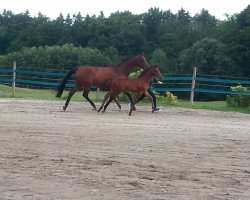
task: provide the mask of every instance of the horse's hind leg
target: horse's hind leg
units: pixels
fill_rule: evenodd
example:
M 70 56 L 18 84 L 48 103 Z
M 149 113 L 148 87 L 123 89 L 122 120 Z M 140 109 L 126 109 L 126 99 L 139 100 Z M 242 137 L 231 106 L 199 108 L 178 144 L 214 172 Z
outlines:
M 109 95 L 104 96 L 107 97 L 105 96 L 109 97 L 109 99 L 107 103 L 106 103 L 102 112 L 105 112 L 108 106 L 112 101 L 113 100 L 122 92 L 118 91 L 114 91 L 110 90 L 108 94 Z
M 134 107 L 135 109 L 135 105 L 137 101 L 138 103 L 138 99 L 141 97 L 142 93 L 137 93 L 136 97 L 135 98 L 134 103 L 132 100 L 132 103 L 130 107 L 129 117 L 130 116 L 131 116 L 133 109 Z
M 117 98 L 114 98 L 114 100 L 116 103 L 119 109 L 121 109 L 121 107 L 120 103 L 119 103 Z
M 106 103 L 102 112 L 105 112 L 108 106 L 112 101 L 114 98 L 110 97 L 107 103 Z
M 143 93 L 139 98 L 135 103 L 135 104 L 139 102 L 144 99 L 145 95 Z M 135 110 L 134 109 L 134 111 L 135 111 Z
M 70 90 L 70 91 L 68 95 L 67 99 L 64 106 L 63 107 L 64 112 L 69 104 L 71 97 L 77 92 L 77 88 L 73 88 L 71 89 Z
M 134 110 L 132 111 L 136 111 L 135 104 L 134 102 L 133 104 L 133 100 L 131 94 L 128 92 L 124 92 L 128 97 L 130 101 L 130 107 Z
M 95 111 L 96 109 L 96 107 L 93 101 L 89 99 L 88 94 L 89 94 L 89 90 L 84 90 L 83 95 L 83 96 L 92 106 Z

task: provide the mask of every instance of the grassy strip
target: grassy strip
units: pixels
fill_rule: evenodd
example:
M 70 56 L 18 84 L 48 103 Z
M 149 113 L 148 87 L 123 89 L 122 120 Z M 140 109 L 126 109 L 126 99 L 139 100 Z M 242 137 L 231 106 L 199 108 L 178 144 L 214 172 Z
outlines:
M 13 97 L 12 90 L 13 89 L 9 86 L 4 85 L 0 85 L 0 91 L 3 91 L 4 93 L 4 98 L 15 98 L 34 99 L 54 100 L 58 100 L 59 99 L 55 97 L 55 93 L 57 93 L 53 90 L 45 89 L 38 89 L 22 88 L 16 87 L 16 90 L 15 97 Z M 100 100 L 104 98 L 105 92 L 101 92 L 98 94 L 98 98 L 96 92 L 92 91 L 91 91 L 89 95 L 89 97 L 95 101 L 102 101 Z M 77 92 L 72 98 L 73 101 L 85 101 L 85 99 L 83 97 L 81 92 Z M 61 99 L 66 100 L 66 99 L 68 95 L 68 91 L 64 91 L 64 92 Z
M 164 97 L 159 97 L 158 96 L 157 101 L 158 106 L 165 107 L 179 107 L 197 109 L 207 109 L 211 110 L 228 111 L 240 112 L 245 113 L 249 113 L 250 115 L 250 108 L 232 108 L 228 107 L 225 101 L 200 102 L 194 102 L 194 105 L 191 105 L 189 101 L 183 100 L 178 100 L 178 102 L 173 104 L 170 104 L 164 100 Z M 17 86 L 16 91 L 15 98 L 34 99 L 56 100 L 58 100 L 59 99 L 55 97 L 55 91 L 46 89 L 38 89 L 22 88 L 18 88 Z M 12 88 L 9 86 L 4 85 L 0 85 L 0 91 L 4 91 L 3 92 L 5 96 L 1 96 L 1 92 L 0 93 L 0 98 L 14 98 L 12 94 Z M 106 93 L 105 91 L 102 91 L 98 93 L 98 97 L 96 92 L 92 91 L 91 91 L 89 95 L 90 99 L 91 99 L 96 102 L 100 102 L 103 98 Z M 82 96 L 82 92 L 77 92 L 72 98 L 73 101 L 86 101 Z M 61 99 L 66 100 L 68 93 L 69 92 L 65 91 Z M 145 99 L 142 104 L 150 105 L 150 103 L 145 97 Z

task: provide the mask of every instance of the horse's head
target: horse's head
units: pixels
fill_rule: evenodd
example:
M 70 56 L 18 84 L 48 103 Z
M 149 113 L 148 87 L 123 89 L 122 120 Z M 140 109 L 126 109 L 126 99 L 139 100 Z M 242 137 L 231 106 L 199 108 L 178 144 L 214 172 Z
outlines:
M 136 64 L 137 66 L 142 68 L 145 69 L 149 67 L 149 65 L 144 55 L 145 54 L 139 54 L 141 55 L 137 55 L 136 58 Z
M 151 71 L 152 75 L 153 76 L 154 76 L 158 78 L 159 81 L 160 79 L 160 82 L 163 78 L 163 77 L 157 65 L 153 65 L 152 68 L 152 73 Z

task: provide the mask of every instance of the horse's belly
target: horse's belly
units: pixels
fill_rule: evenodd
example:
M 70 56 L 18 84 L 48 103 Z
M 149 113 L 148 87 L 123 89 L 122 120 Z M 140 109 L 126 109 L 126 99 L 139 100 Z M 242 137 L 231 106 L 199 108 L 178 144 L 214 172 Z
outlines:
M 99 81 L 95 81 L 93 84 L 95 87 L 103 89 L 110 89 L 111 84 L 112 80 L 111 79 L 107 79 L 107 80 L 100 81 L 99 79 Z

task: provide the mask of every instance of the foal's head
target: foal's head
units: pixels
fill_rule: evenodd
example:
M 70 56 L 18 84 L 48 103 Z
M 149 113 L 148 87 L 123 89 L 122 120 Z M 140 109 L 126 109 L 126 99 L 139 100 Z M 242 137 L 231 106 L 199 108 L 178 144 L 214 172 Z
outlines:
M 154 76 L 158 78 L 160 81 L 161 79 L 162 81 L 163 77 L 158 67 L 156 66 L 158 65 L 154 65 L 146 69 L 141 73 L 140 77 L 142 77 L 146 74 L 152 77 Z
M 153 76 L 157 77 L 160 81 L 161 80 L 163 79 L 163 76 L 160 71 L 157 65 L 153 65 L 152 68 L 152 72 Z

